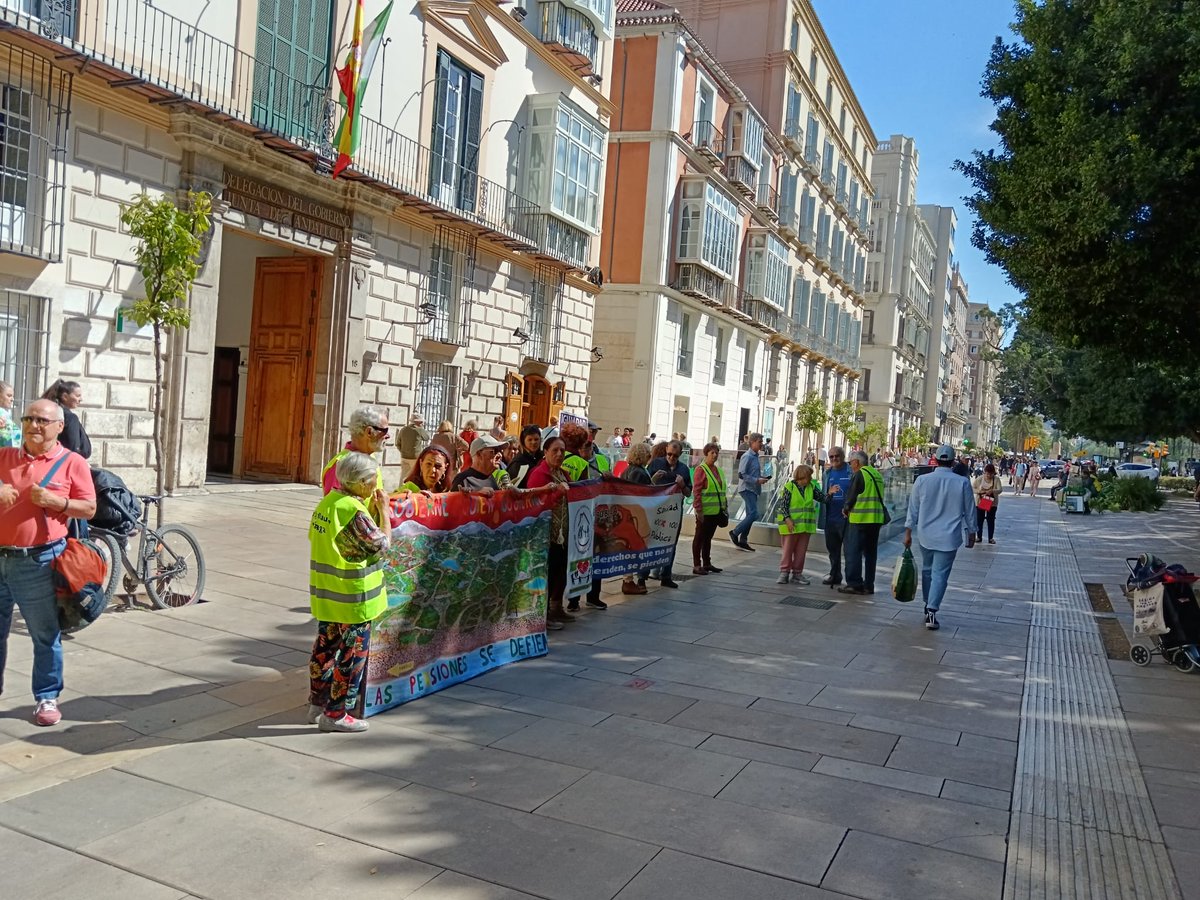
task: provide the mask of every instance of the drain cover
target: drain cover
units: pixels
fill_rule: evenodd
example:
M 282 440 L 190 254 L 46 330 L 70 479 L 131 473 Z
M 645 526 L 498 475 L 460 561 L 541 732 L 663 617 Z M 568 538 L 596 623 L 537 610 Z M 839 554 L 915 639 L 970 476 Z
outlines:
M 784 598 L 779 601 L 782 604 L 799 607 L 824 610 L 832 609 L 836 604 L 831 601 L 807 598 L 797 596 Z

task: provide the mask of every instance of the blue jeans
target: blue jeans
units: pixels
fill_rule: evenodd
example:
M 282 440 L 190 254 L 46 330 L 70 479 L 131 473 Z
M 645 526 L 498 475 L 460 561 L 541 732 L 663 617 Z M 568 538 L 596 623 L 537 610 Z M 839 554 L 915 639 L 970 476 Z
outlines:
M 746 541 L 753 525 L 758 518 L 758 506 L 759 494 L 754 492 L 742 490 L 739 494 L 744 504 L 743 517 L 740 523 L 730 531 L 730 537 L 740 542 Z
M 935 611 L 939 609 L 945 594 L 952 567 L 958 550 L 932 550 L 921 545 L 920 549 L 921 565 L 922 595 L 926 609 Z
M 19 608 L 34 646 L 32 689 L 36 701 L 57 698 L 63 689 L 63 662 L 57 606 L 50 564 L 65 548 L 65 540 L 32 557 L 0 557 L 0 688 L 7 657 L 7 643 L 11 627 L 14 603 Z

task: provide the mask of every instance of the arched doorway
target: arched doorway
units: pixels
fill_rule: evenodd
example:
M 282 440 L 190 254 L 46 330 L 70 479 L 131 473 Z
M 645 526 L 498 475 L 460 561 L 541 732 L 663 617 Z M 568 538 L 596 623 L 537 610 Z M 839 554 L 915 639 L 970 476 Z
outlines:
M 512 376 L 509 380 L 509 389 L 514 390 L 519 383 L 522 393 L 521 426 L 533 424 L 544 429 L 550 424 L 551 417 L 557 417 L 565 405 L 566 382 L 562 381 L 555 383 L 549 382 L 543 375 L 531 373 L 523 376 Z

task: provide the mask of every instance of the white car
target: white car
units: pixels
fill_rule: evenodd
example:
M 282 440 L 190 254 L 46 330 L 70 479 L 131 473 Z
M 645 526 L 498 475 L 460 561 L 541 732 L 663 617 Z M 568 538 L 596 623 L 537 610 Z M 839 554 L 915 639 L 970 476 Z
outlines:
M 1156 482 L 1159 477 L 1159 470 L 1151 465 L 1134 463 L 1122 463 L 1116 467 L 1117 476 L 1121 478 L 1146 478 Z

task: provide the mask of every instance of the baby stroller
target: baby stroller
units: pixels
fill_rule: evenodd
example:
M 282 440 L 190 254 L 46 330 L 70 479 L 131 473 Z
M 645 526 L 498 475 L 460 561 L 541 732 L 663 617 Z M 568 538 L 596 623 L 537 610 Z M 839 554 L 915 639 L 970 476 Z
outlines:
M 1155 653 L 1185 673 L 1200 667 L 1200 611 L 1192 586 L 1200 577 L 1177 564 L 1169 565 L 1151 554 L 1143 554 L 1139 557 L 1125 559 L 1130 572 L 1127 582 L 1127 591 L 1134 605 L 1135 619 L 1135 635 L 1149 637 L 1153 644 L 1153 649 L 1139 644 L 1131 646 L 1130 659 L 1139 666 L 1147 666 Z

